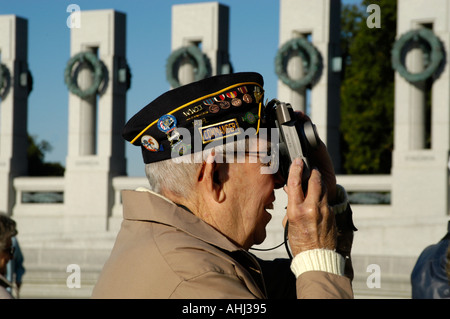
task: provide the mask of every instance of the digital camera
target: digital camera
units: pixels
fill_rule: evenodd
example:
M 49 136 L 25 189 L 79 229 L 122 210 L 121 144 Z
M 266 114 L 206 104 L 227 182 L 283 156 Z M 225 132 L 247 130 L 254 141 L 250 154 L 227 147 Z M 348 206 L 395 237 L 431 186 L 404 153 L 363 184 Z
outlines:
M 314 124 L 310 121 L 303 121 L 297 116 L 289 103 L 280 102 L 278 99 L 273 99 L 266 104 L 264 112 L 264 122 L 267 128 L 277 128 L 279 132 L 278 152 L 279 156 L 278 162 L 280 173 L 287 182 L 290 166 L 295 158 L 302 158 L 304 165 L 302 176 L 302 184 L 305 189 L 310 176 L 312 165 L 310 158 L 310 152 L 319 145 L 319 138 Z

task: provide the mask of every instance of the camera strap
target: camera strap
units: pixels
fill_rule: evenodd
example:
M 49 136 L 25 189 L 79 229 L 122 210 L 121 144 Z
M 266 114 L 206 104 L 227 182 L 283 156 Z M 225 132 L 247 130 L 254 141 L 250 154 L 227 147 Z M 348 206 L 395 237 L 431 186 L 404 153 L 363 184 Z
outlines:
M 281 243 L 271 248 L 250 248 L 251 250 L 260 251 L 268 251 L 276 249 L 282 246 L 283 245 L 285 245 L 285 248 L 288 255 L 291 260 L 293 259 L 292 255 L 289 248 L 288 241 L 288 227 L 289 221 L 287 221 L 286 224 L 284 231 L 284 241 Z

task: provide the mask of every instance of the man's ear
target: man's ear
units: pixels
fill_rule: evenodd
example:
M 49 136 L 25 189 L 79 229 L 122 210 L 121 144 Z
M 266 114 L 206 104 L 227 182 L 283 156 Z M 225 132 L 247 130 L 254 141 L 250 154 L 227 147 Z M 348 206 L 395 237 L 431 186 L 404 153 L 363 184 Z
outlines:
M 225 198 L 225 194 L 223 186 L 222 178 L 220 176 L 222 168 L 221 165 L 226 165 L 221 163 L 216 163 L 214 159 L 214 153 L 212 153 L 205 162 L 203 162 L 201 169 L 198 176 L 198 181 L 200 188 L 210 196 L 211 196 L 214 201 L 218 202 L 222 202 Z

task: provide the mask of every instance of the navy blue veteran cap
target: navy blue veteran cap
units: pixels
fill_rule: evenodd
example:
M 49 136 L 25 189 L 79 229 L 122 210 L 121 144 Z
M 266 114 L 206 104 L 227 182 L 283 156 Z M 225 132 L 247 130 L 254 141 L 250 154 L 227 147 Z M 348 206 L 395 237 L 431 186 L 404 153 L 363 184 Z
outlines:
M 128 121 L 123 130 L 123 136 L 126 140 L 142 149 L 143 158 L 145 163 L 152 163 L 203 150 L 209 143 L 240 134 L 252 126 L 258 133 L 261 122 L 263 97 L 263 78 L 259 73 L 245 72 L 225 75 L 214 76 L 173 89 L 163 94 L 144 107 Z

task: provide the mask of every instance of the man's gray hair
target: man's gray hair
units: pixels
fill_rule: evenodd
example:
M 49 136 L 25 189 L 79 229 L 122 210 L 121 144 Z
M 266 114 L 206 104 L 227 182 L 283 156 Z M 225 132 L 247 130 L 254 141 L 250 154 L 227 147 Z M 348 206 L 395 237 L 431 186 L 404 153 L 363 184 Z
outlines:
M 162 161 L 146 164 L 145 169 L 151 190 L 162 195 L 165 189 L 179 196 L 188 197 L 190 192 L 193 188 L 195 180 L 195 174 L 201 166 L 203 164 L 194 162 L 190 163 L 182 162 L 178 162 L 171 159 Z

